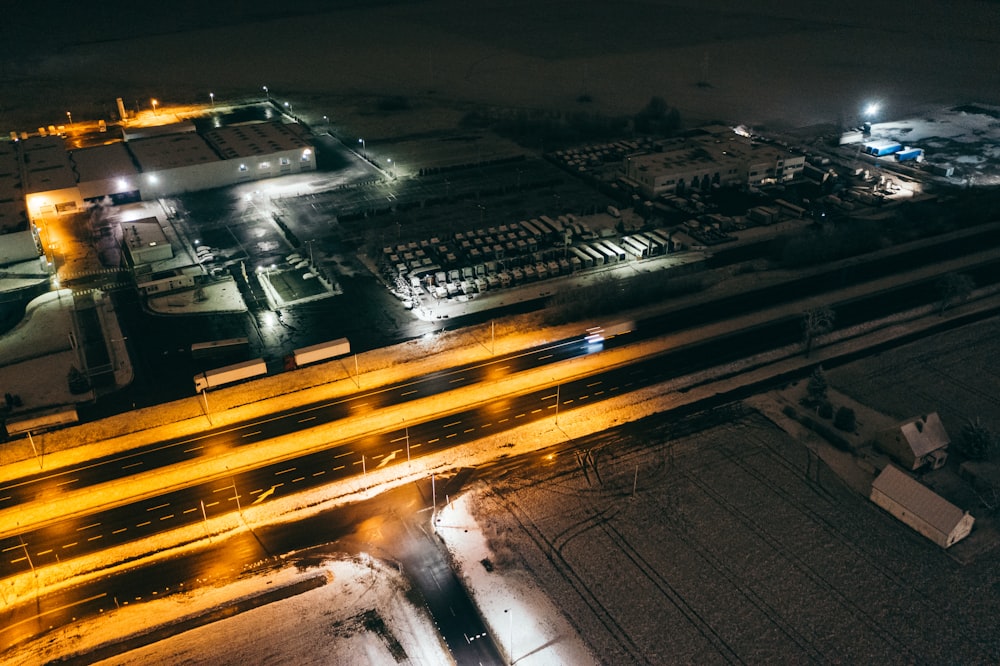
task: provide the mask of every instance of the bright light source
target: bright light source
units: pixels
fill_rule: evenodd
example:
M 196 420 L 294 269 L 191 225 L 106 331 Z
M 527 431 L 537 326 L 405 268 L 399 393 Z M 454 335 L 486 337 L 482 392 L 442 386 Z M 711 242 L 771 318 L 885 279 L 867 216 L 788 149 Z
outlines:
M 866 117 L 874 116 L 879 111 L 880 105 L 874 102 L 868 104 L 865 109 L 864 113 Z

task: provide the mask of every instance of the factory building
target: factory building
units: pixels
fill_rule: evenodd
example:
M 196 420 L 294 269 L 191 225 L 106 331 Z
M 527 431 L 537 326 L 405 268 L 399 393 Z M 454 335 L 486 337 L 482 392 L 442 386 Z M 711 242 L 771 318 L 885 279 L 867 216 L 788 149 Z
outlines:
M 786 182 L 798 176 L 805 167 L 805 157 L 794 153 L 783 147 L 757 142 L 724 126 L 709 126 L 689 136 L 660 143 L 661 150 L 625 156 L 623 163 L 623 181 L 640 191 L 646 198 L 653 199 L 663 195 L 705 190 L 718 186 L 723 187 L 765 184 L 771 182 Z

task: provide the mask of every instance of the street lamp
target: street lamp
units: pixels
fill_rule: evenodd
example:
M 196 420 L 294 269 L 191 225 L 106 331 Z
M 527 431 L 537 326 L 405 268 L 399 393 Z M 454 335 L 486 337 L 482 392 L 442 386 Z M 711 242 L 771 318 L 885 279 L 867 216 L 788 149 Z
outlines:
M 265 85 L 261 87 L 265 93 L 266 99 L 268 100 L 270 99 L 269 95 L 269 91 L 268 86 Z
M 67 111 L 66 114 L 69 124 L 72 125 L 73 123 L 72 115 L 70 111 Z
M 214 108 L 214 93 L 210 92 L 209 95 L 211 102 L 211 104 Z
M 363 138 L 359 138 L 358 141 L 362 146 L 363 154 L 364 157 L 367 158 L 366 147 L 365 141 Z
M 394 177 L 394 173 L 392 161 L 390 158 L 387 158 L 387 162 L 390 174 L 390 176 Z
M 323 117 L 324 123 L 325 123 L 328 128 L 329 126 L 329 117 L 325 115 Z
M 154 98 L 155 99 L 151 99 L 151 103 L 154 114 L 154 116 L 157 112 L 156 109 L 158 104 L 158 100 Z

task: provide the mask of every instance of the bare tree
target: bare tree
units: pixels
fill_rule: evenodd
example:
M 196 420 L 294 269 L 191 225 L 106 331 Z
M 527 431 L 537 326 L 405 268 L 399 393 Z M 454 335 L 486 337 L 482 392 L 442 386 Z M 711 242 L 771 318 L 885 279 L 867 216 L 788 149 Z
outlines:
M 808 310 L 804 313 L 802 322 L 803 340 L 805 356 L 808 358 L 811 352 L 814 342 L 816 338 L 830 332 L 833 328 L 835 320 L 835 314 L 833 310 L 827 306 L 819 306 Z

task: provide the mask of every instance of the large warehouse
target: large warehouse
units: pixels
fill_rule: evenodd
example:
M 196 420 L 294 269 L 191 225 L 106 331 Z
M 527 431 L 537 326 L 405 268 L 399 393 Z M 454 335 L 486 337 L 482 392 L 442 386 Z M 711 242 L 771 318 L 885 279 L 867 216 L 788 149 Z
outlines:
M 299 125 L 268 122 L 226 126 L 199 134 L 192 123 L 185 122 L 137 135 L 126 135 L 124 142 L 69 151 L 60 137 L 31 137 L 13 144 L 15 160 L 25 175 L 22 185 L 29 219 L 34 219 L 79 211 L 89 202 L 109 199 L 115 203 L 151 199 L 316 169 L 314 149 Z M 16 171 L 0 177 L 21 182 Z

